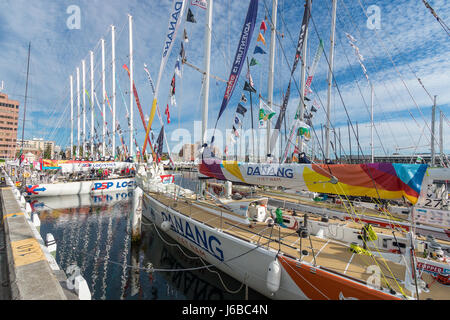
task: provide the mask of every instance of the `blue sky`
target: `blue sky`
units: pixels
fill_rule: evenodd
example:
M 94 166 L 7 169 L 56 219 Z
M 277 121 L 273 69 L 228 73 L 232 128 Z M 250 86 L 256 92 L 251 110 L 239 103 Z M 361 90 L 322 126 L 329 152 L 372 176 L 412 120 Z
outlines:
M 341 128 L 343 148 L 348 152 L 347 119 L 346 109 L 352 122 L 359 125 L 360 143 L 365 154 L 369 153 L 369 116 L 370 90 L 366 79 L 344 33 L 349 33 L 356 39 L 370 78 L 375 88 L 374 114 L 376 123 L 375 154 L 393 153 L 399 147 L 419 146 L 418 148 L 404 149 L 401 153 L 429 152 L 431 108 L 432 100 L 416 78 L 420 78 L 430 96 L 437 95 L 438 108 L 445 113 L 444 142 L 450 141 L 449 121 L 450 117 L 450 39 L 421 1 L 409 0 L 392 1 L 380 0 L 338 0 L 334 73 L 337 84 L 333 89 L 331 120 L 336 128 Z M 117 77 L 122 91 L 129 91 L 128 76 L 121 66 L 128 61 L 128 14 L 132 14 L 134 22 L 135 82 L 145 114 L 149 114 L 153 96 L 143 68 L 144 63 L 148 64 L 153 80 L 157 79 L 164 37 L 168 23 L 171 0 L 153 1 L 51 1 L 1 0 L 0 8 L 0 79 L 5 82 L 5 92 L 23 105 L 28 41 L 31 41 L 31 72 L 25 131 L 25 138 L 42 137 L 63 146 L 70 144 L 69 74 L 76 76 L 76 68 L 81 66 L 81 60 L 85 59 L 89 71 L 89 51 L 94 50 L 96 92 L 101 93 L 100 72 L 100 38 L 106 38 L 107 90 L 111 96 L 111 42 L 110 25 L 116 25 Z M 214 0 L 211 73 L 223 79 L 228 79 L 249 1 L 236 1 Z M 309 34 L 307 64 L 311 63 L 320 38 L 324 41 L 326 59 L 322 56 L 313 81 L 311 95 L 321 106 L 314 119 L 316 133 L 320 139 L 320 127 L 326 119 L 324 110 L 327 98 L 327 76 L 329 53 L 331 0 L 313 2 Z M 292 65 L 303 12 L 303 0 L 279 0 L 277 29 L 283 36 L 281 43 L 277 41 L 274 102 L 280 104 L 289 79 L 288 64 Z M 194 133 L 194 121 L 201 121 L 201 74 L 184 65 L 183 78 L 177 80 L 177 107 L 170 107 L 172 123 L 165 126 L 172 150 L 178 143 L 170 138 L 178 127 Z M 199 67 L 203 67 L 204 26 L 206 11 L 196 6 L 190 6 L 198 23 L 185 23 L 180 27 L 186 29 L 190 40 L 186 47 L 187 60 Z M 256 28 L 249 51 L 249 58 L 254 57 L 260 62 L 251 69 L 256 89 L 263 97 L 267 97 L 268 55 L 252 55 L 258 33 Z M 168 98 L 169 86 L 180 45 L 180 32 L 162 78 L 159 94 L 159 106 L 163 114 Z M 211 79 L 208 121 L 208 128 L 213 128 L 224 94 L 225 84 Z M 244 67 L 233 96 L 217 127 L 224 131 L 231 128 L 236 106 L 241 95 L 247 69 Z M 68 30 L 66 9 L 71 5 L 79 6 L 81 14 L 81 29 Z M 372 30 L 367 27 L 368 9 L 372 4 L 380 7 L 381 29 Z M 450 5 L 444 0 L 429 0 L 430 4 L 445 22 L 450 25 Z M 271 12 L 272 0 L 259 0 L 257 26 Z M 299 100 L 299 95 L 294 85 L 288 108 L 288 126 L 291 122 Z M 126 125 L 125 108 L 119 92 L 117 98 L 118 118 L 123 129 Z M 145 133 L 135 105 L 135 126 L 138 130 L 137 142 L 142 145 Z M 256 126 L 257 99 L 253 96 L 254 121 Z M 244 128 L 250 128 L 250 111 L 244 119 Z M 268 31 L 265 35 L 267 46 L 260 44 L 268 53 L 270 38 Z M 159 132 L 160 125 L 156 118 L 154 127 L 155 135 Z M 299 67 L 293 76 L 300 83 Z M 128 105 L 129 97 L 127 92 L 122 92 Z M 23 127 L 20 119 L 19 134 Z M 126 133 L 124 141 L 130 141 Z

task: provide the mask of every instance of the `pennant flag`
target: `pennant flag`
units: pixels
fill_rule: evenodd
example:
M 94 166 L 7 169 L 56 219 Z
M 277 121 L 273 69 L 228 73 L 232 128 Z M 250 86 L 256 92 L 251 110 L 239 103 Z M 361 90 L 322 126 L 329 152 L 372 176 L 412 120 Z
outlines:
M 187 15 L 187 21 L 192 23 L 196 23 L 196 21 L 192 12 L 189 7 Z
M 175 95 L 175 74 L 174 74 L 172 79 L 171 84 L 170 92 L 171 96 Z
M 203 9 L 207 9 L 207 1 L 205 0 L 192 0 L 191 4 L 199 7 Z
M 228 146 L 226 146 L 224 150 L 224 154 L 227 155 L 228 155 Z
M 258 8 L 258 0 L 251 0 L 246 17 L 236 53 L 232 66 L 231 71 L 222 103 L 216 123 L 216 128 L 219 119 L 225 110 L 232 95 L 239 78 L 243 65 L 245 61 L 248 49 L 251 39 L 255 25 Z
M 153 94 L 155 94 L 155 89 L 153 81 L 151 77 L 150 73 L 146 64 L 144 64 L 144 70 L 146 71 L 148 78 L 150 84 L 152 89 Z
M 181 68 L 180 61 L 181 60 L 177 59 L 175 67 L 175 74 L 180 78 L 182 78 Z
M 243 116 L 245 116 L 245 114 L 247 111 L 247 109 L 239 103 L 237 107 L 236 113 L 238 113 L 242 115 Z
M 265 40 L 262 34 L 260 32 L 257 39 L 257 43 L 259 41 L 261 41 L 265 46 L 266 44 Z
M 260 99 L 259 114 L 259 128 L 266 128 L 267 126 L 267 121 L 271 119 L 276 113 L 267 105 L 264 103 L 262 99 Z
M 236 139 L 235 141 L 233 133 L 230 133 L 228 137 L 229 143 L 229 144 L 233 145 L 236 143 Z
M 242 102 L 246 103 L 247 101 L 247 99 L 244 93 L 243 92 L 241 98 L 240 102 Z
M 264 35 L 267 29 L 267 27 L 264 20 L 263 20 L 260 27 L 260 30 L 263 30 L 264 33 Z
M 255 93 L 257 92 L 256 89 L 254 89 L 246 80 L 244 87 L 244 89 L 243 90 Z
M 235 121 L 234 119 L 235 125 L 236 125 L 240 127 L 242 127 L 242 123 L 238 116 L 235 116 Z
M 181 43 L 180 56 L 182 60 L 185 60 L 186 56 L 185 58 L 185 52 L 183 42 Z
M 164 125 L 161 129 L 161 130 L 156 143 L 156 152 L 158 160 L 158 162 L 160 161 L 162 156 L 163 150 L 164 132 Z
M 235 126 L 232 127 L 234 135 L 237 137 L 239 137 L 239 133 L 235 127 Z
M 170 97 L 171 105 L 176 107 L 176 100 L 175 95 L 173 95 Z
M 317 112 L 317 109 L 313 106 L 315 105 L 311 106 L 311 112 Z
M 254 66 L 254 65 L 258 64 L 257 60 L 253 58 L 252 58 L 250 62 L 250 66 Z
M 303 138 L 305 141 L 309 141 L 311 139 L 310 128 L 307 124 L 301 121 L 300 122 L 300 123 L 297 135 L 303 137 Z
M 257 53 L 262 54 L 266 54 L 266 53 L 261 47 L 257 46 L 255 46 L 254 54 L 259 54 Z
M 170 116 L 169 105 L 168 103 L 165 111 L 165 115 L 167 116 L 167 123 L 170 124 Z
M 186 29 L 184 29 L 183 36 L 183 38 L 184 42 L 188 43 L 189 41 L 187 34 Z
M 246 77 L 249 81 L 251 87 L 254 87 L 254 85 L 252 77 L 250 71 L 250 69 L 248 69 L 246 76 Z

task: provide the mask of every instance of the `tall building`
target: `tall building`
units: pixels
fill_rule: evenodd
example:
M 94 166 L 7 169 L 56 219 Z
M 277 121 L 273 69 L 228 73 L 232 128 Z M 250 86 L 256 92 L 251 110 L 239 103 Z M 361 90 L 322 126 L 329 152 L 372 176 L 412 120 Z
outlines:
M 15 100 L 10 100 L 7 94 L 0 92 L 0 159 L 14 159 L 16 154 L 17 129 L 18 129 L 19 106 L 19 102 Z

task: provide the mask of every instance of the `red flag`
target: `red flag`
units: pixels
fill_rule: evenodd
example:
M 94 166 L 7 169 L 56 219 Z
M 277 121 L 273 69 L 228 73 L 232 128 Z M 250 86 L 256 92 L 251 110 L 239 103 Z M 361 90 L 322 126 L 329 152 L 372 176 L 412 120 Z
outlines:
M 167 116 L 167 123 L 170 124 L 170 117 L 169 106 L 168 103 L 165 111 L 165 115 Z
M 264 34 L 267 29 L 267 27 L 264 20 L 263 20 L 260 27 L 261 28 L 259 29 L 264 31 Z

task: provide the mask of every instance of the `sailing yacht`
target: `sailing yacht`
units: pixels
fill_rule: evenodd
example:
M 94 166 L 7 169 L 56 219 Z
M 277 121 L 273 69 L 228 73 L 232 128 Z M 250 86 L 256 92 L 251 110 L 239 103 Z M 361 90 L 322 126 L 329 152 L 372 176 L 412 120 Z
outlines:
M 369 197 L 381 199 L 406 199 L 411 205 L 408 209 L 414 218 L 415 205 L 422 199 L 428 167 L 423 165 L 381 164 L 341 165 L 246 163 L 234 161 L 223 161 L 214 157 L 205 146 L 198 173 L 202 176 L 227 182 L 225 196 L 219 197 L 206 192 L 198 194 L 171 183 L 163 185 L 157 177 L 161 172 L 144 164 L 139 165 L 137 175 L 138 186 L 144 190 L 144 199 L 149 209 L 144 212 L 144 216 L 155 223 L 160 229 L 181 245 L 195 253 L 205 261 L 271 299 L 328 299 L 333 300 L 356 299 L 382 299 L 389 300 L 412 299 L 448 299 L 450 295 L 448 284 L 450 261 L 446 253 L 450 246 L 450 242 L 415 234 L 415 223 L 411 220 L 411 229 L 405 230 L 393 220 L 385 227 L 362 223 L 353 207 L 345 207 L 351 222 L 338 216 L 326 216 L 308 212 L 270 208 L 267 197 L 251 197 L 239 199 L 233 197 L 230 183 L 260 186 L 282 187 L 302 191 L 338 195 L 343 203 L 352 204 L 343 200 L 348 196 Z M 206 40 L 211 29 L 212 0 L 208 4 Z M 209 78 L 209 69 L 206 65 L 205 79 Z M 209 63 L 208 54 L 204 60 Z

